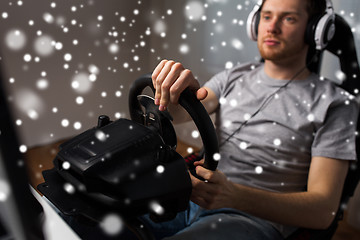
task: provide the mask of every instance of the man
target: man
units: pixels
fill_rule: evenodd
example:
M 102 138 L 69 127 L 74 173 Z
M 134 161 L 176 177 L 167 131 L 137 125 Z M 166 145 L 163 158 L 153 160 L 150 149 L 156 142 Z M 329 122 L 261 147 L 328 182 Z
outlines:
M 298 227 L 321 229 L 327 228 L 333 220 L 338 207 L 349 160 L 355 160 L 355 128 L 358 112 L 358 106 L 349 95 L 329 82 L 310 72 L 307 68 L 306 59 L 309 46 L 304 40 L 307 23 L 311 17 L 309 7 L 316 0 L 266 0 L 262 5 L 258 30 L 257 44 L 264 63 L 243 65 L 218 74 L 201 88 L 198 82 L 193 76 L 190 70 L 184 68 L 182 64 L 172 61 L 164 60 L 157 66 L 152 75 L 153 83 L 156 89 L 155 102 L 161 111 L 167 109 L 170 103 L 176 105 L 180 93 L 187 87 L 193 90 L 204 105 L 209 113 L 216 112 L 216 124 L 219 138 L 221 159 L 217 171 L 206 170 L 197 162 L 196 173 L 207 181 L 203 181 L 191 176 L 193 188 L 190 210 L 172 222 L 154 226 L 157 235 L 161 229 L 163 236 L 170 235 L 169 227 L 177 234 L 168 239 L 281 239 Z M 181 118 L 180 111 L 173 111 L 174 119 Z

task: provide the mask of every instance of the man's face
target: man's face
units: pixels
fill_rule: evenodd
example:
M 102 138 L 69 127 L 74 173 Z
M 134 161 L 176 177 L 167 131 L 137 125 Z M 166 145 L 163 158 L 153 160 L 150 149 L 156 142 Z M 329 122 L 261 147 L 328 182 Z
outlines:
M 306 9 L 307 0 L 266 0 L 263 5 L 261 15 L 258 31 L 258 47 L 261 55 L 265 60 L 280 61 L 291 59 L 299 59 L 299 57 L 303 57 L 307 55 L 308 45 L 304 43 L 304 38 L 308 17 Z

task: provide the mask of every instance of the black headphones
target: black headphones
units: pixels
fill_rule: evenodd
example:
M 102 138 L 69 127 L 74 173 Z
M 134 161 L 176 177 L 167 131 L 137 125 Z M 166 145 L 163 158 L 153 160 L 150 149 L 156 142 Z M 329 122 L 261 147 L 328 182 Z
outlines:
M 335 33 L 335 15 L 333 7 L 331 0 L 326 0 L 326 9 L 323 15 L 314 17 L 309 20 L 306 31 L 305 36 L 305 42 L 311 46 L 314 46 L 316 50 L 322 50 L 326 47 L 328 43 L 333 37 Z M 260 0 L 256 4 L 253 9 L 250 13 L 247 20 L 247 34 L 250 39 L 257 42 L 258 28 L 260 17 L 260 13 L 262 5 L 264 1 Z

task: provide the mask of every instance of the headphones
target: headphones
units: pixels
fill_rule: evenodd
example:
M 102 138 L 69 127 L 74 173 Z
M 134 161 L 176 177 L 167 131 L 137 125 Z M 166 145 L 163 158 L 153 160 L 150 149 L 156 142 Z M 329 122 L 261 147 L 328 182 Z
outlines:
M 305 42 L 311 46 L 314 46 L 316 50 L 322 50 L 326 47 L 329 42 L 333 37 L 335 33 L 335 15 L 333 7 L 331 0 L 326 0 L 326 9 L 324 14 L 316 16 L 309 20 L 306 30 L 305 35 Z M 247 34 L 250 39 L 257 42 L 258 27 L 260 20 L 260 13 L 264 0 L 259 0 L 250 13 L 247 20 Z

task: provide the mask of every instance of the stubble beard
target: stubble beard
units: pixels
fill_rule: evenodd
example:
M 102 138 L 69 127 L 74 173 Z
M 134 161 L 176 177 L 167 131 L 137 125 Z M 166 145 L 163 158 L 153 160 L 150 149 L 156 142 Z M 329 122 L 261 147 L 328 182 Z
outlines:
M 305 46 L 300 47 L 292 46 L 294 47 L 289 47 L 287 48 L 282 46 L 287 46 L 285 45 L 287 44 L 282 41 L 280 46 L 276 47 L 266 46 L 265 47 L 263 42 L 259 42 L 258 44 L 258 48 L 261 56 L 264 60 L 277 61 L 285 60 L 286 59 L 293 58 L 300 55 L 301 52 L 304 51 Z

